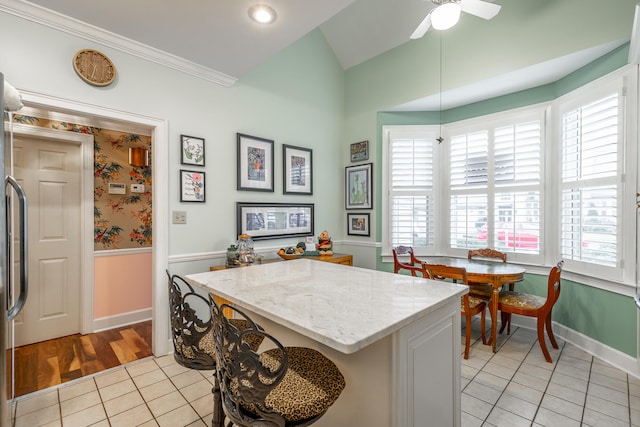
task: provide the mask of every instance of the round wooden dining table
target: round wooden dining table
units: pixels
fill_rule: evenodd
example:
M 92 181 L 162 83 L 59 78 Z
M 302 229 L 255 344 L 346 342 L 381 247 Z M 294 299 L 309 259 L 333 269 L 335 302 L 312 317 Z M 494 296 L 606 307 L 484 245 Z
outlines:
M 492 347 L 494 353 L 496 349 L 497 319 L 499 292 L 504 285 L 517 282 L 523 280 L 525 272 L 523 267 L 507 263 L 474 259 L 470 260 L 461 258 L 447 257 L 429 257 L 428 259 L 421 257 L 420 260 L 430 264 L 441 264 L 466 269 L 467 273 L 468 282 L 476 284 L 489 284 L 494 288 L 489 303 L 489 309 L 492 321 L 491 324 L 491 332 L 489 343 Z

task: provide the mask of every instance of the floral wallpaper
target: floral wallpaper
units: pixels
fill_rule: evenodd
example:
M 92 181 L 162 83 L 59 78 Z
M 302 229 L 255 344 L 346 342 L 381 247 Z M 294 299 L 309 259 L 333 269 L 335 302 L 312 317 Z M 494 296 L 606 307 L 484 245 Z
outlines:
M 152 195 L 151 166 L 137 167 L 128 164 L 128 147 L 146 147 L 151 157 L 151 137 L 112 130 L 16 114 L 13 122 L 94 135 L 94 250 L 126 249 L 131 248 L 152 247 Z M 109 194 L 109 183 L 125 184 L 126 195 Z M 131 192 L 131 184 L 144 184 L 144 192 L 138 193 Z

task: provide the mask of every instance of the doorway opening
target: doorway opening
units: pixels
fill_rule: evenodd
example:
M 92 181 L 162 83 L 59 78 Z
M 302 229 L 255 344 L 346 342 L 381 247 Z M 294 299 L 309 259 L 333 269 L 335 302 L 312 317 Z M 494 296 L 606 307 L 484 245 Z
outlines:
M 164 271 L 167 267 L 168 251 L 167 247 L 168 233 L 168 175 L 167 171 L 168 157 L 168 121 L 141 115 L 92 105 L 30 92 L 22 92 L 24 106 L 46 111 L 53 115 L 58 114 L 78 118 L 75 122 L 98 121 L 106 127 L 111 125 L 120 127 L 124 125 L 135 128 L 144 128 L 150 133 L 153 148 L 152 165 L 153 197 L 152 229 L 153 239 L 151 269 L 152 284 L 151 323 L 151 353 L 155 355 L 168 354 L 170 346 L 167 309 L 162 309 L 168 306 Z M 81 318 L 81 334 L 87 334 L 97 330 L 93 314 L 94 300 L 94 291 L 92 286 L 88 286 L 81 291 L 81 304 L 83 308 Z M 84 253 L 90 254 L 91 264 L 94 262 L 93 247 L 83 249 Z M 85 226 L 89 225 L 93 231 L 93 221 L 85 221 Z M 92 276 L 88 282 L 93 283 L 94 279 Z M 93 204 L 93 197 L 89 201 Z

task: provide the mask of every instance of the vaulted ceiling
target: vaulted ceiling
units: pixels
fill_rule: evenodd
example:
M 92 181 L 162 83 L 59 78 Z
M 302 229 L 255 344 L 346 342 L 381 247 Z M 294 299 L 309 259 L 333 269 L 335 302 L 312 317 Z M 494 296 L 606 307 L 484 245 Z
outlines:
M 43 23 L 72 31 L 75 25 L 84 25 L 88 34 L 103 42 L 107 40 L 124 41 L 144 46 L 149 57 L 162 55 L 170 57 L 169 62 L 193 69 L 202 74 L 214 73 L 222 84 L 231 85 L 238 79 L 314 29 L 320 29 L 345 70 L 409 41 L 409 37 L 434 4 L 427 0 L 192 0 L 185 2 L 164 2 L 156 0 L 82 0 L 0 0 L 0 10 L 27 15 Z M 512 84 L 511 90 L 520 90 L 557 75 L 566 74 L 617 46 L 601 46 L 596 49 L 548 64 L 542 64 L 535 70 L 523 70 L 529 79 L 534 78 L 539 81 L 522 82 L 523 77 L 515 75 L 478 88 L 485 91 L 496 85 Z M 277 11 L 277 20 L 271 25 L 257 24 L 249 19 L 248 9 L 254 3 L 267 3 Z M 419 110 L 426 105 L 421 99 L 399 107 L 408 110 Z M 447 97 L 454 106 L 455 92 Z M 472 15 L 463 19 L 480 20 Z M 465 88 L 465 97 L 473 89 Z M 499 4 L 501 0 L 489 0 Z

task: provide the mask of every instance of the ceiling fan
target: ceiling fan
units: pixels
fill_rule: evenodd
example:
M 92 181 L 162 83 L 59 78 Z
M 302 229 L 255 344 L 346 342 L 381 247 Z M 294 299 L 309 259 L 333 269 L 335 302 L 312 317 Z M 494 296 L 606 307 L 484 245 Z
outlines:
M 442 30 L 450 28 L 457 23 L 461 12 L 465 12 L 487 20 L 491 19 L 497 15 L 502 6 L 483 0 L 431 0 L 436 6 L 432 8 L 410 37 L 412 39 L 416 39 L 420 38 L 432 27 L 435 29 Z

